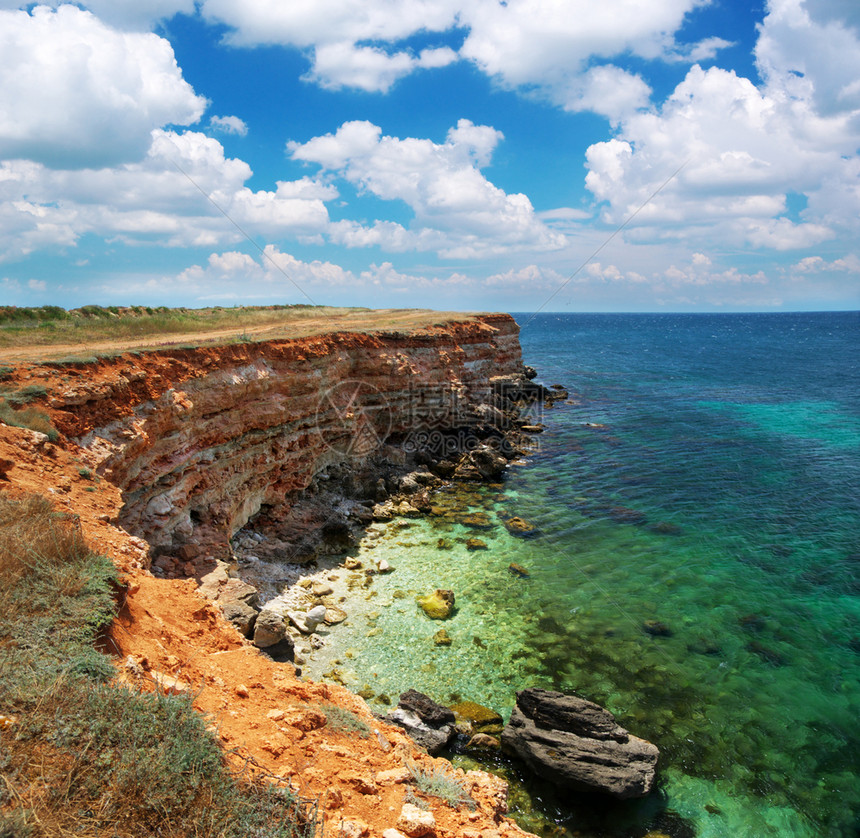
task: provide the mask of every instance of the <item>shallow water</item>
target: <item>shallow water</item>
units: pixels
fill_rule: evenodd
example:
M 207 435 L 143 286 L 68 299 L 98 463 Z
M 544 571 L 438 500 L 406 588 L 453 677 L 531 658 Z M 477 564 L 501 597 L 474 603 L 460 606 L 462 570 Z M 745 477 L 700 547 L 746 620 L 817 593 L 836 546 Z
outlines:
M 375 525 L 358 553 L 367 563 L 385 557 L 396 571 L 375 579 L 305 669 L 310 675 L 336 677 L 379 702 L 413 686 L 444 702 L 461 696 L 509 713 L 516 689 L 534 685 L 575 691 L 612 709 L 622 724 L 662 748 L 661 790 L 648 801 L 595 807 L 592 802 L 567 799 L 562 806 L 545 787 L 515 788 L 516 813 L 526 827 L 549 834 L 639 836 L 652 829 L 679 836 L 850 836 L 860 828 L 860 659 L 860 371 L 860 318 L 855 314 L 690 316 L 543 315 L 528 323 L 522 334 L 524 358 L 540 370 L 542 381 L 567 385 L 576 403 L 546 411 L 538 448 L 525 465 L 512 468 L 501 490 L 484 487 L 439 502 L 488 512 L 493 528 L 475 531 L 442 517 Z M 458 612 L 444 623 L 429 620 L 416 608 L 415 597 L 439 587 L 456 591 Z M 513 513 L 539 527 L 536 539 L 514 538 L 502 524 Z M 432 635 L 443 625 L 453 640 L 450 647 L 435 646 Z M 658 637 L 643 630 L 645 621 L 663 622 L 669 635 Z M 471 535 L 485 540 L 489 549 L 469 551 L 464 540 Z M 510 573 L 511 561 L 528 569 L 528 579 Z

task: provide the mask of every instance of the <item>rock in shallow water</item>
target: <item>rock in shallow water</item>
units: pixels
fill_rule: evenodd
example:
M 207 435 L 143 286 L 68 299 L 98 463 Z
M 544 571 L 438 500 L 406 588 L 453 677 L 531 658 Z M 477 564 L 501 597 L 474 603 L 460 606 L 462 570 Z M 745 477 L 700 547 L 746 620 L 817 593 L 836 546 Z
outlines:
M 451 616 L 454 610 L 455 598 L 454 594 L 451 590 L 437 589 L 434 593 L 421 597 L 417 597 L 418 604 L 427 615 L 433 619 L 445 619 Z
M 578 697 L 540 689 L 531 688 L 517 693 L 517 703 L 502 734 L 503 747 L 523 759 L 536 774 L 558 785 L 586 791 L 601 791 L 619 798 L 643 797 L 652 790 L 659 752 L 655 745 L 631 735 L 616 723 L 613 715 L 598 705 Z

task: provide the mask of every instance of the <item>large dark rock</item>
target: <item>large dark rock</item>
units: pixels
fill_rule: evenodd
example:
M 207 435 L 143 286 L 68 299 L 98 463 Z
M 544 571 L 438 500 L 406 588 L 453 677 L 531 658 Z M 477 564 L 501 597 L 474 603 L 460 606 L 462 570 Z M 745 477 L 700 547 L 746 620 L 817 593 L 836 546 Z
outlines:
M 400 695 L 398 706 L 411 711 L 420 717 L 423 722 L 434 727 L 455 723 L 455 715 L 452 710 L 433 701 L 429 696 L 414 689 L 410 689 Z
M 613 715 L 598 705 L 576 696 L 533 688 L 517 692 L 517 704 L 502 734 L 502 744 L 505 749 L 518 755 L 535 773 L 557 785 L 585 791 L 601 791 L 619 798 L 643 797 L 650 792 L 654 783 L 659 752 L 656 746 L 630 734 L 616 722 Z
M 451 710 L 435 702 L 423 693 L 411 689 L 401 695 L 398 706 L 386 715 L 386 720 L 403 728 L 413 741 L 432 755 L 442 750 L 453 738 L 455 717 Z

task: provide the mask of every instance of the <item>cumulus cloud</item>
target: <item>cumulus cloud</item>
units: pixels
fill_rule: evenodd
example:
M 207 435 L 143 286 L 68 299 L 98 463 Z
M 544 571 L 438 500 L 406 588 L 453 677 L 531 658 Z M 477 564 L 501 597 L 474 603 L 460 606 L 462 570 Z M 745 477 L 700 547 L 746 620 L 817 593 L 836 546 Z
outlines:
M 645 59 L 706 60 L 728 43 L 715 37 L 685 48 L 675 47 L 674 34 L 702 0 L 650 0 L 646 14 L 629 0 L 575 0 L 561 5 L 553 0 L 519 0 L 505 4 L 492 0 L 298 0 L 277 4 L 255 0 L 203 0 L 199 10 L 206 19 L 229 26 L 226 41 L 235 45 L 283 44 L 306 50 L 312 64 L 306 78 L 328 88 L 355 87 L 370 91 L 386 91 L 400 78 L 420 68 L 441 67 L 463 57 L 507 88 L 540 92 L 556 104 L 576 110 L 603 103 L 595 94 L 602 79 L 590 72 L 591 63 L 608 64 L 614 57 L 633 54 Z M 639 107 L 649 91 L 642 81 L 615 75 L 625 89 L 616 96 L 610 118 L 617 118 L 617 106 Z M 424 37 L 457 35 L 464 38 L 459 54 L 444 43 L 419 52 L 404 46 L 404 41 L 420 33 Z
M 154 34 L 121 32 L 110 27 L 90 13 L 65 4 L 55 11 L 43 6 L 27 11 L 0 11 L 0 158 L 32 160 L 56 168 L 107 166 L 140 159 L 148 149 L 151 131 L 166 124 L 190 125 L 199 119 L 207 104 L 182 77 L 169 42 Z
M 148 28 L 159 20 L 172 18 L 176 13 L 193 14 L 195 10 L 194 0 L 87 0 L 78 4 L 86 7 L 107 23 L 122 28 L 139 30 Z M 29 7 L 34 4 L 17 0 L 0 0 L 0 8 L 16 9 Z M 39 5 L 55 8 L 68 4 L 68 0 L 40 0 Z
M 241 136 L 246 136 L 248 132 L 248 126 L 243 120 L 235 116 L 212 116 L 210 119 L 210 126 L 212 129 L 223 133 Z
M 484 284 L 490 288 L 501 289 L 510 289 L 518 291 L 524 289 L 546 291 L 553 290 L 561 285 L 566 278 L 554 269 L 531 264 L 522 268 L 512 269 L 505 272 L 492 274 L 485 279 Z
M 845 190 L 856 190 L 856 179 L 846 178 L 854 164 L 859 135 L 850 114 L 821 115 L 811 97 L 785 96 L 781 89 L 757 88 L 751 81 L 719 68 L 703 69 L 695 65 L 658 112 L 632 114 L 623 121 L 618 136 L 588 148 L 586 185 L 604 206 L 603 221 L 616 226 L 638 211 L 630 236 L 634 240 L 677 237 L 723 240 L 730 244 L 779 249 L 805 248 L 833 237 L 835 225 L 856 224 L 856 219 L 822 211 L 832 184 L 842 183 Z M 799 219 L 788 218 L 786 197 L 789 192 L 808 196 L 808 205 Z M 680 165 L 684 168 L 650 203 L 646 201 Z
M 488 181 L 479 169 L 488 164 L 502 134 L 490 126 L 480 126 L 464 119 L 450 130 L 443 145 L 427 139 L 383 136 L 380 128 L 367 121 L 346 122 L 335 132 L 300 143 L 290 142 L 287 147 L 293 159 L 315 164 L 383 200 L 405 202 L 415 214 L 409 230 L 390 222 L 377 222 L 370 229 L 348 222 L 336 228 L 345 243 L 365 235 L 364 243 L 383 243 L 392 248 L 434 249 L 446 256 L 467 258 L 518 249 L 550 250 L 564 245 L 564 237 L 551 231 L 538 219 L 528 198 L 521 194 L 508 194 Z
M 422 290 L 459 292 L 463 287 L 473 285 L 475 280 L 457 272 L 443 276 L 408 273 L 397 270 L 390 261 L 374 264 L 357 273 L 330 261 L 303 261 L 269 243 L 260 254 L 254 257 L 239 251 L 212 253 L 204 265 L 194 265 L 184 270 L 176 277 L 163 280 L 162 284 L 179 286 L 184 294 L 193 294 L 199 299 L 300 299 L 318 302 L 328 299 L 331 294 L 342 296 L 344 292 L 381 291 L 404 294 Z
M 31 161 L 14 160 L 0 163 L 0 260 L 21 257 L 37 249 L 74 245 L 83 234 L 91 233 L 133 244 L 153 242 L 168 246 L 211 246 L 243 239 L 233 222 L 252 234 L 317 237 L 330 223 L 325 201 L 337 196 L 336 188 L 310 178 L 278 183 L 274 191 L 251 191 L 244 183 L 253 175 L 246 162 L 225 156 L 223 147 L 214 139 L 197 132 L 176 133 L 156 129 L 150 137 L 150 148 L 142 161 L 109 168 L 72 170 L 55 170 Z
M 755 51 L 757 67 L 770 89 L 787 97 L 797 97 L 812 101 L 820 114 L 829 115 L 860 109 L 860 32 L 845 22 L 845 17 L 858 18 L 856 6 L 852 13 L 846 8 L 840 9 L 840 18 L 830 16 L 824 4 L 809 4 L 801 0 L 768 0 L 768 14 L 763 21 Z M 808 9 L 810 5 L 814 11 L 823 12 L 823 21 L 815 20 Z
M 651 89 L 640 76 L 612 65 L 605 65 L 591 68 L 572 83 L 564 102 L 565 109 L 571 111 L 591 111 L 607 117 L 615 125 L 625 116 L 649 105 Z

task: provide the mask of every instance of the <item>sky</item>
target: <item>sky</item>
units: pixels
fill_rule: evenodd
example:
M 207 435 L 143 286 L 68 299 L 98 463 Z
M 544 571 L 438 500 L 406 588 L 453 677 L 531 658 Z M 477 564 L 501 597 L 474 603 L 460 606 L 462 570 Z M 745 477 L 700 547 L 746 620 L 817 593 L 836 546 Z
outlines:
M 99 0 L 39 5 L 0 0 L 0 304 L 225 306 L 299 303 L 508 311 L 784 311 L 860 309 L 860 4 L 855 0 L 230 0 Z

